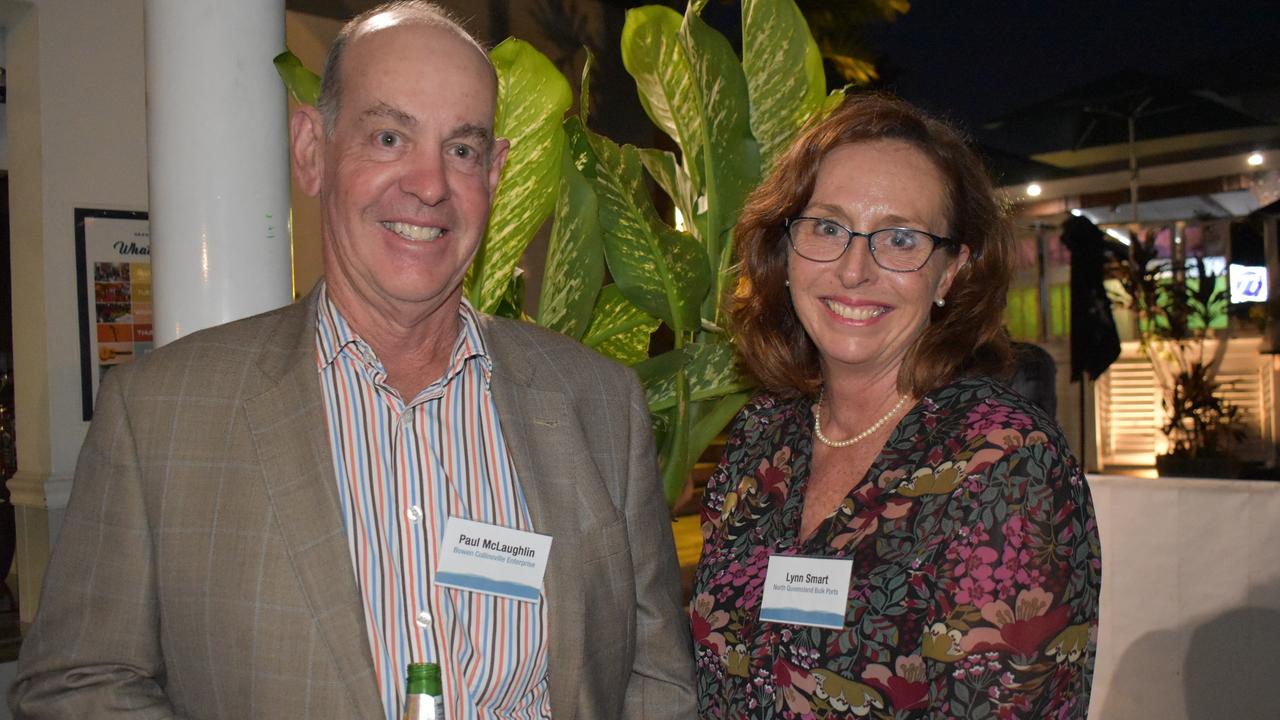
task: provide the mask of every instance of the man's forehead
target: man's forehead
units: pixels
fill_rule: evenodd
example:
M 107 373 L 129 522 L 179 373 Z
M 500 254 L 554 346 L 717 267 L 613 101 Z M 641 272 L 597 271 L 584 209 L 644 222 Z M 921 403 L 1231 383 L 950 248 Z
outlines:
M 388 10 L 375 15 L 365 20 L 360 26 L 356 34 L 358 35 L 368 32 L 373 32 L 399 24 L 403 21 L 402 15 L 394 10 Z
M 497 80 L 491 61 L 486 52 L 462 29 L 444 21 L 410 14 L 402 10 L 391 9 L 365 20 L 357 31 L 352 34 L 348 44 L 353 48 L 360 45 L 377 46 L 379 39 L 396 36 L 402 39 L 416 34 L 422 38 L 430 38 L 430 46 L 439 52 L 462 57 L 470 56 L 478 62 L 477 69 Z
M 496 109 L 497 78 L 488 57 L 465 32 L 453 25 L 414 15 L 399 17 L 395 12 L 385 12 L 362 21 L 359 32 L 353 32 L 348 41 L 343 61 L 337 65 L 343 101 L 334 122 L 366 124 L 378 117 L 410 128 L 429 117 L 434 130 L 468 124 L 489 128 L 487 133 L 491 138 Z

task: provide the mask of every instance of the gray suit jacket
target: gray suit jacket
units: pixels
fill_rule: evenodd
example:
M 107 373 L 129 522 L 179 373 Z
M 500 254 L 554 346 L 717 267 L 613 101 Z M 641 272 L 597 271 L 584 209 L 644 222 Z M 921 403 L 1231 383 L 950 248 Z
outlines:
M 384 718 L 341 517 L 315 358 L 315 291 L 302 303 L 189 336 L 107 375 L 78 465 L 73 493 L 45 581 L 42 605 L 24 645 L 9 701 L 18 717 L 109 718 Z M 550 697 L 555 720 L 693 717 L 692 662 L 668 517 L 658 484 L 645 400 L 633 373 L 560 336 L 523 323 L 484 317 L 481 328 L 493 358 L 492 390 L 536 530 L 555 538 L 545 582 L 550 642 Z

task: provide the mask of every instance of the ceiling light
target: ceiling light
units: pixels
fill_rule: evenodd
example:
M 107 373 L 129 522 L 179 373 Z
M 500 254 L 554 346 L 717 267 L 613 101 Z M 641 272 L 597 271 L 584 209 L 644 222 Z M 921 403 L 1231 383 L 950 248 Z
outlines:
M 1248 156 L 1246 161 L 1249 166 L 1259 166 L 1263 164 L 1265 159 L 1262 153 L 1258 152 L 1254 152 Z
M 1106 228 L 1106 234 L 1121 243 L 1127 246 L 1131 244 L 1129 236 L 1121 232 L 1115 228 Z
M 1040 185 L 1036 183 L 1032 183 L 1027 186 L 1026 190 L 1026 194 L 1031 197 L 1037 197 L 1041 195 L 1042 189 Z

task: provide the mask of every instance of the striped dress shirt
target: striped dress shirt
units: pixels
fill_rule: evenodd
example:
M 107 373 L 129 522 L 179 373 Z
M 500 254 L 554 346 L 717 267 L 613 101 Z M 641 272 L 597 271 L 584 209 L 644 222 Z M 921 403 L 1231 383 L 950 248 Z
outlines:
M 492 368 L 473 308 L 464 300 L 460 309 L 461 328 L 444 375 L 407 403 L 386 382 L 386 370 L 368 345 L 353 330 L 323 291 L 318 306 L 316 347 L 330 440 L 348 544 L 363 602 L 372 657 L 388 720 L 398 720 L 403 701 L 405 668 L 409 662 L 437 662 L 441 665 L 446 712 L 450 720 L 550 718 L 545 605 L 439 587 L 432 581 L 446 520 L 452 516 L 524 530 L 533 530 L 524 497 L 503 437 L 489 384 Z

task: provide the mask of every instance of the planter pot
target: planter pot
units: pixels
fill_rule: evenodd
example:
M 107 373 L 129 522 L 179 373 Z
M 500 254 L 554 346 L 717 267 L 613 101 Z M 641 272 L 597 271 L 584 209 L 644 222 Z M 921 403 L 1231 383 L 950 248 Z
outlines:
M 1161 455 L 1156 457 L 1156 466 L 1159 477 L 1191 477 L 1236 479 L 1242 477 L 1245 469 L 1245 464 L 1238 460 L 1228 457 L 1191 457 L 1183 455 Z

